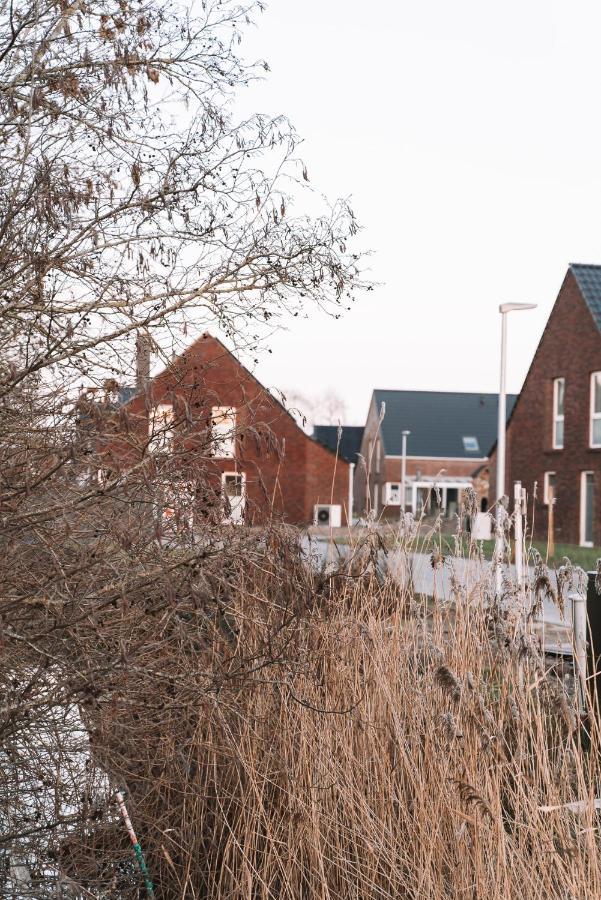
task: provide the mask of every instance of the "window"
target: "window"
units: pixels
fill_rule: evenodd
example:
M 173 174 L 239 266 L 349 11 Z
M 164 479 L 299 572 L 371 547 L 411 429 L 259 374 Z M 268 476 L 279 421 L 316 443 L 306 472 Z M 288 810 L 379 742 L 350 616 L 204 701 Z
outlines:
M 380 441 L 381 440 L 377 439 L 375 447 L 375 451 L 376 457 L 375 464 L 376 474 L 380 474 L 380 462 L 381 448 Z
M 224 521 L 237 524 L 243 522 L 246 502 L 246 481 L 244 473 L 223 473 L 222 478 L 222 490 L 224 502 Z
M 223 486 L 224 494 L 228 497 L 242 497 L 244 492 L 243 475 L 234 473 L 224 473 L 223 478 Z
M 590 447 L 601 447 L 601 372 L 594 372 L 591 376 L 590 401 Z
M 554 502 L 556 499 L 556 473 L 551 471 L 544 472 L 543 493 L 543 501 L 545 505 L 549 505 L 552 496 Z
M 383 487 L 383 501 L 385 505 L 400 506 L 401 502 L 401 485 L 398 483 L 386 483 Z
M 211 425 L 212 455 L 219 458 L 231 458 L 235 456 L 235 436 L 236 412 L 234 408 L 228 407 L 213 407 L 211 415 Z
M 462 437 L 464 450 L 467 452 L 479 452 L 480 448 L 479 447 L 478 439 L 474 436 L 466 436 Z
M 173 434 L 172 426 L 174 417 L 173 408 L 172 404 L 158 404 L 152 411 L 149 416 L 148 429 L 149 427 L 149 449 L 153 452 L 165 452 L 171 449 Z
M 553 439 L 552 446 L 556 449 L 562 449 L 564 446 L 564 407 L 565 385 L 565 378 L 561 377 L 553 380 Z
M 594 543 L 593 531 L 594 523 L 594 473 L 589 471 L 581 472 L 580 501 L 580 545 L 585 546 L 592 547 Z

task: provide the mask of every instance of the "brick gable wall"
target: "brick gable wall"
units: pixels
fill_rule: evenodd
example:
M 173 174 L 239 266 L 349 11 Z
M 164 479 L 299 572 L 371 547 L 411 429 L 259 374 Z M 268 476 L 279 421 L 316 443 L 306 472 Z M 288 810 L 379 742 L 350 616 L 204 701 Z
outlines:
M 506 493 L 513 495 L 513 481 L 520 480 L 529 493 L 529 520 L 534 508 L 534 529 L 536 537 L 545 538 L 547 533 L 547 508 L 543 503 L 543 479 L 545 471 L 556 471 L 557 477 L 555 516 L 555 541 L 579 544 L 580 534 L 580 476 L 582 471 L 593 471 L 595 479 L 595 507 L 594 542 L 601 543 L 601 450 L 589 448 L 590 377 L 592 372 L 601 370 L 601 336 L 581 295 L 572 273 L 568 271 L 536 352 L 508 427 L 507 450 Z M 564 406 L 565 416 L 564 450 L 553 450 L 552 443 L 553 380 L 557 377 L 566 377 Z M 491 461 L 491 496 L 494 496 L 496 455 Z M 537 500 L 533 498 L 535 481 L 537 485 Z
M 130 465 L 138 459 L 147 433 L 147 406 L 170 402 L 183 426 L 179 447 L 183 463 L 186 456 L 194 457 L 217 492 L 223 472 L 245 472 L 247 500 L 245 520 L 251 524 L 264 523 L 272 517 L 289 523 L 304 524 L 312 522 L 314 503 L 336 503 L 342 505 L 342 520 L 344 524 L 348 493 L 349 464 L 307 436 L 280 404 L 220 342 L 209 335 L 204 335 L 151 382 L 149 397 L 135 396 L 126 407 L 125 413 L 135 424 L 129 429 L 136 440 L 111 441 L 107 447 L 107 466 Z M 208 451 L 208 429 L 213 405 L 236 408 L 236 453 L 233 459 L 212 458 Z

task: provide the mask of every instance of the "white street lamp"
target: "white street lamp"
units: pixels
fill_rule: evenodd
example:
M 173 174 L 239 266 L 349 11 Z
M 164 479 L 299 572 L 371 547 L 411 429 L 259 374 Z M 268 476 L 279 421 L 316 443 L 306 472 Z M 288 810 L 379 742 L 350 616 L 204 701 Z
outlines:
M 501 350 L 500 383 L 498 410 L 497 459 L 496 464 L 496 520 L 497 524 L 495 553 L 496 561 L 496 579 L 497 597 L 501 592 L 501 569 L 500 565 L 501 555 L 501 500 L 505 493 L 506 451 L 506 378 L 507 356 L 507 314 L 514 311 L 529 310 L 537 308 L 537 304 L 521 303 L 507 303 L 498 306 L 502 319 Z
M 406 502 L 406 468 L 407 446 L 407 438 L 412 433 L 408 430 L 402 430 L 402 445 L 401 468 L 401 520 L 403 517 L 405 512 Z

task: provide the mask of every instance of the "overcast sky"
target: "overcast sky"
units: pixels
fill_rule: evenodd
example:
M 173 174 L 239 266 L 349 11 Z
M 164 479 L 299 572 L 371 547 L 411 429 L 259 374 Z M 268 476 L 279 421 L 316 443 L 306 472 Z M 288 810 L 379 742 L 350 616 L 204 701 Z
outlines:
M 248 54 L 266 57 L 272 69 L 266 81 L 251 88 L 246 102 L 257 111 L 288 114 L 305 140 L 302 150 L 313 183 L 330 196 L 349 196 L 364 230 L 362 241 L 373 250 L 371 277 L 382 284 L 337 322 L 317 312 L 306 322 L 291 320 L 289 331 L 271 338 L 272 355 L 263 355 L 256 372 L 266 385 L 315 393 L 334 388 L 346 399 L 349 424 L 363 424 L 372 388 L 496 391 L 498 386 L 499 302 L 538 302 L 537 311 L 516 313 L 510 318 L 509 388 L 518 392 L 569 262 L 601 263 L 601 55 L 598 50 L 601 27 L 601 4 L 592 0 L 505 0 L 504 4 L 473 0 L 370 0 L 272 0 L 246 44 Z

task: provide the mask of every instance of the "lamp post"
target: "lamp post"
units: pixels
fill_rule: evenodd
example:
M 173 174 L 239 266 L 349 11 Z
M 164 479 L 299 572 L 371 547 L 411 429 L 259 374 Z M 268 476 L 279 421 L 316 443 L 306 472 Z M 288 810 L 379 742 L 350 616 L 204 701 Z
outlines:
M 347 523 L 347 527 L 350 529 L 353 523 L 354 489 L 354 475 L 355 463 L 351 462 L 349 466 L 348 504 Z
M 502 551 L 501 528 L 501 500 L 505 493 L 506 449 L 506 379 L 507 357 L 507 316 L 509 312 L 535 309 L 538 304 L 520 303 L 506 303 L 499 306 L 502 321 L 501 344 L 500 387 L 498 405 L 498 426 L 496 472 L 496 520 L 495 553 L 496 575 L 496 588 L 497 598 L 501 593 L 501 561 Z
M 408 430 L 402 430 L 402 445 L 401 468 L 401 498 L 400 515 L 402 520 L 405 512 L 406 502 L 406 468 L 407 446 L 407 438 L 412 433 Z

